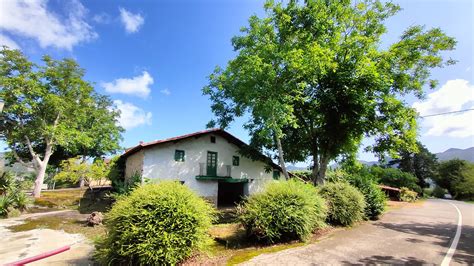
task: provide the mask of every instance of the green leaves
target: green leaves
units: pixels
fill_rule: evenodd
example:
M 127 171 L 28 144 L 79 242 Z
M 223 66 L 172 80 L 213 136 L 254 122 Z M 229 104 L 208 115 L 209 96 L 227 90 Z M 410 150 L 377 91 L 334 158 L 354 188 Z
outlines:
M 0 52 L 0 97 L 5 103 L 4 109 L 0 116 L 0 139 L 4 140 L 12 150 L 18 161 L 33 161 L 38 175 L 34 195 L 38 197 L 45 170 L 51 156 L 58 149 L 61 155 L 73 157 L 77 155 L 97 157 L 119 150 L 122 128 L 116 125 L 119 113 L 112 108 L 112 102 L 108 97 L 97 94 L 91 84 L 83 80 L 84 72 L 73 59 L 55 60 L 48 56 L 43 56 L 44 65 L 40 66 L 32 63 L 18 50 L 9 50 L 4 46 Z
M 210 241 L 207 231 L 211 226 L 215 212 L 212 206 L 189 189 L 178 182 L 167 181 L 156 184 L 144 185 L 133 190 L 130 195 L 119 198 L 119 199 L 108 214 L 106 224 L 108 231 L 107 237 L 99 241 L 95 255 L 103 265 L 111 263 L 122 265 L 176 265 L 191 255 L 193 251 L 202 249 Z
M 48 56 L 43 57 L 44 66 L 39 66 L 29 62 L 27 58 L 17 50 L 9 50 L 5 48 L 1 50 L 0 69 L 0 85 L 2 89 L 0 95 L 5 105 L 0 124 L 2 131 L 2 137 L 11 148 L 17 149 L 18 154 L 26 155 L 20 148 L 27 146 L 25 138 L 29 138 L 35 153 L 42 155 L 47 143 L 62 147 L 67 151 L 88 156 L 99 156 L 109 152 L 113 152 L 120 148 L 118 142 L 121 138 L 120 133 L 124 130 L 116 125 L 119 113 L 111 109 L 112 103 L 108 97 L 97 94 L 89 83 L 83 80 L 84 72 L 72 59 L 55 60 Z M 31 160 L 32 155 L 28 154 L 24 159 Z

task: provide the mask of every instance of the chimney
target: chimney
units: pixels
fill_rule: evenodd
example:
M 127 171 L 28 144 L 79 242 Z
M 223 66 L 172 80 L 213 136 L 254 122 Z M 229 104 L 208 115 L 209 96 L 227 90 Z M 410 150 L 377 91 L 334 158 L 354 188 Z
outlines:
M 139 141 L 139 145 L 142 145 L 144 142 L 143 141 Z

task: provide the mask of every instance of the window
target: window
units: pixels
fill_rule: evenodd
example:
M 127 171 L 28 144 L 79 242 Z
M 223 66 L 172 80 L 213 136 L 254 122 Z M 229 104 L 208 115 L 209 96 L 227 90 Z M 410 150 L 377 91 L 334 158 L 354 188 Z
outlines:
M 278 180 L 280 177 L 280 171 L 278 170 L 273 170 L 273 179 Z
M 185 160 L 185 151 L 183 150 L 175 150 L 175 161 L 180 162 L 184 162 Z
M 215 136 L 211 136 L 210 139 L 211 143 L 216 143 L 216 137 Z
M 233 156 L 232 162 L 233 166 L 239 166 L 239 158 L 240 160 L 239 156 Z

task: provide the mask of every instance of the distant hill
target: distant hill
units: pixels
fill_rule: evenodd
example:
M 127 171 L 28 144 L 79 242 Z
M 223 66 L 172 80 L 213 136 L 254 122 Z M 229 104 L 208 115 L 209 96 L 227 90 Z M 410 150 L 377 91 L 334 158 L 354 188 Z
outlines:
M 445 161 L 457 158 L 463 160 L 469 161 L 474 163 L 474 147 L 469 147 L 471 148 L 463 149 L 451 148 L 443 152 L 435 154 L 439 161 Z
M 308 167 L 300 167 L 293 165 L 289 165 L 286 167 L 288 171 L 293 171 L 304 170 L 308 170 Z

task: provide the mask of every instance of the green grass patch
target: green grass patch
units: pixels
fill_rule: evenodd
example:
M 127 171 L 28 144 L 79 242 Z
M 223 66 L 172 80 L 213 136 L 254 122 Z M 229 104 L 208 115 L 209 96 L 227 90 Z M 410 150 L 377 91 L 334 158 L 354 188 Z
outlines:
M 82 234 L 90 239 L 94 239 L 105 234 L 105 227 L 101 225 L 93 227 L 87 226 L 85 221 L 85 217 L 76 213 L 66 213 L 62 214 L 58 214 L 54 216 L 48 216 L 50 215 L 34 218 L 30 218 L 25 220 L 24 224 L 15 225 L 7 228 L 14 232 L 19 232 L 32 230 L 37 229 L 42 229 L 63 230 L 68 233 L 75 234 Z
M 35 199 L 34 204 L 37 206 L 50 209 L 68 209 L 77 210 L 81 213 L 90 213 L 94 211 L 98 211 L 105 212 L 109 210 L 113 202 L 112 198 L 108 196 L 109 189 L 95 189 L 91 191 L 84 188 L 78 188 L 76 189 L 72 189 L 53 191 L 48 191 L 42 192 L 40 198 Z
M 253 249 L 249 249 L 241 250 L 237 252 L 235 252 L 234 256 L 233 254 L 227 262 L 227 265 L 236 265 L 242 263 L 251 259 L 259 255 L 267 253 L 272 253 L 281 251 L 286 249 L 298 247 L 306 245 L 308 243 L 302 242 L 293 242 L 295 243 L 280 244 L 268 247 L 259 248 Z

